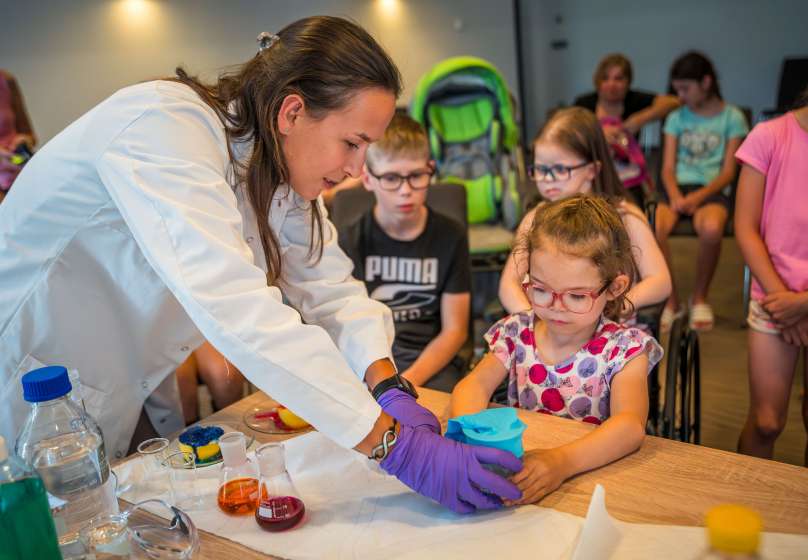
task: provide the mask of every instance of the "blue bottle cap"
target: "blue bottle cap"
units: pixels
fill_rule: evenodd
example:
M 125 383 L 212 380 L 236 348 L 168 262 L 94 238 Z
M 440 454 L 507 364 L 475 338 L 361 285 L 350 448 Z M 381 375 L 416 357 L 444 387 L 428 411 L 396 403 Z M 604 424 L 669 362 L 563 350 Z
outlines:
M 40 402 L 55 399 L 65 395 L 72 390 L 72 386 L 70 382 L 67 370 L 64 366 L 48 366 L 33 370 L 22 376 L 23 398 L 28 402 Z

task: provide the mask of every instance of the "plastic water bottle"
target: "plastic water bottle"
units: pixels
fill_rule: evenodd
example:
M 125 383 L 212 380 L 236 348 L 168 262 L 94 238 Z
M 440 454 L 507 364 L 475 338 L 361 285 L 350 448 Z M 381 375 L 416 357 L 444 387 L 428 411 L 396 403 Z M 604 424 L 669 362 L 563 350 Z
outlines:
M 105 452 L 102 433 L 95 421 L 68 396 L 72 388 L 66 368 L 59 366 L 50 366 L 31 371 L 22 377 L 24 399 L 31 404 L 31 409 L 16 442 L 16 452 L 22 460 L 33 466 L 50 494 L 66 502 L 63 508 L 54 511 L 54 520 L 62 551 L 77 541 L 81 528 L 96 516 L 117 513 L 118 509 L 114 486 Z
M 4 560 L 61 560 L 54 524 L 50 514 L 47 496 L 42 481 L 33 469 L 15 456 L 10 456 L 4 438 L 0 435 L 0 542 L 2 546 L 0 557 Z
M 68 374 L 72 389 L 68 395 L 70 399 L 78 405 L 82 410 L 86 412 L 86 406 L 83 397 L 82 386 L 79 373 L 76 369 L 69 369 Z

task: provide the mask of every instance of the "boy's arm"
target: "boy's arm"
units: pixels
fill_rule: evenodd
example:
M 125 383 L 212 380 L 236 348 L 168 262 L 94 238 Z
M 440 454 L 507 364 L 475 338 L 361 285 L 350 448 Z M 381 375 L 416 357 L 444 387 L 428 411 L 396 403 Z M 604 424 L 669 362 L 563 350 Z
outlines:
M 563 446 L 546 450 L 538 449 L 526 453 L 523 460 L 525 468 L 511 478 L 523 492 L 523 498 L 518 503 L 532 503 L 558 488 L 563 481 L 577 474 L 597 468 L 621 458 L 638 449 L 645 436 L 645 427 L 648 411 L 648 395 L 647 390 L 648 360 L 647 351 L 629 361 L 612 380 L 610 400 L 611 416 L 604 423 L 581 438 Z
M 470 308 L 470 294 L 466 292 L 457 294 L 445 293 L 441 295 L 441 331 L 424 349 L 421 354 L 402 375 L 417 386 L 423 385 L 451 361 L 463 345 L 468 337 L 468 331 Z
M 487 353 L 472 371 L 458 383 L 452 393 L 450 408 L 451 412 L 450 417 L 454 417 L 478 412 L 487 408 L 492 394 L 507 375 L 508 371 L 497 357 L 492 353 Z

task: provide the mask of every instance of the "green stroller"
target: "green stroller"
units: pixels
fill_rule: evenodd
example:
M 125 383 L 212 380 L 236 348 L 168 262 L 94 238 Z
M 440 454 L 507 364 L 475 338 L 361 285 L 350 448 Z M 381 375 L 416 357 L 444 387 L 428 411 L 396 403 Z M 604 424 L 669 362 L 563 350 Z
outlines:
M 412 101 L 411 112 L 413 118 L 425 126 L 429 136 L 431 152 L 437 164 L 438 181 L 462 184 L 467 190 L 469 234 L 473 265 L 478 271 L 482 267 L 492 270 L 500 269 L 512 244 L 513 233 L 523 213 L 519 187 L 527 182 L 512 98 L 502 76 L 492 64 L 480 58 L 462 56 L 447 59 L 437 64 L 420 79 Z
M 522 216 L 523 206 L 520 193 L 528 190 L 523 154 L 515 112 L 515 103 L 502 76 L 491 63 L 476 57 L 462 56 L 447 59 L 437 64 L 419 80 L 411 105 L 411 115 L 427 129 L 432 156 L 437 163 L 437 183 L 459 183 L 466 188 L 472 274 L 472 319 L 485 327 L 503 313 L 496 297 L 500 274 L 513 244 L 515 230 Z M 475 355 L 484 350 L 482 342 L 475 336 Z

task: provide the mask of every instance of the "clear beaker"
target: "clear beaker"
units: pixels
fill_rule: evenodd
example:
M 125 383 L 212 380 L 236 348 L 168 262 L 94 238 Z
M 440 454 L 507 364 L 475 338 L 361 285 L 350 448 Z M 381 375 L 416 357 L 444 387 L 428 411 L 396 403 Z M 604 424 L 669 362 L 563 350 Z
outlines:
M 185 512 L 160 500 L 152 499 L 137 503 L 122 513 L 97 517 L 80 531 L 80 541 L 85 549 L 85 553 L 74 558 L 119 559 L 129 558 L 142 559 L 185 560 L 192 558 L 199 547 L 199 539 L 196 527 Z M 138 517 L 130 518 L 132 514 L 144 508 L 147 504 L 158 507 L 167 520 L 161 519 L 156 522 L 143 523 Z
M 202 507 L 202 493 L 199 488 L 196 458 L 193 452 L 179 451 L 167 456 L 162 464 L 164 470 L 168 471 L 168 478 L 170 485 L 170 495 L 171 503 L 186 511 L 193 511 Z
M 277 532 L 289 529 L 299 524 L 305 515 L 305 505 L 293 484 L 285 465 L 285 446 L 281 443 L 267 443 L 258 448 L 255 453 L 260 475 L 259 483 L 260 493 L 259 502 L 255 514 L 256 520 L 260 527 L 268 531 Z
M 158 493 L 162 491 L 164 486 L 162 465 L 168 453 L 169 443 L 169 439 L 157 437 L 145 440 L 140 443 L 137 447 L 137 452 L 140 459 L 140 463 L 142 476 L 138 485 L 153 492 Z M 131 485 L 130 483 L 127 488 L 119 489 L 119 492 L 124 492 L 128 490 Z

